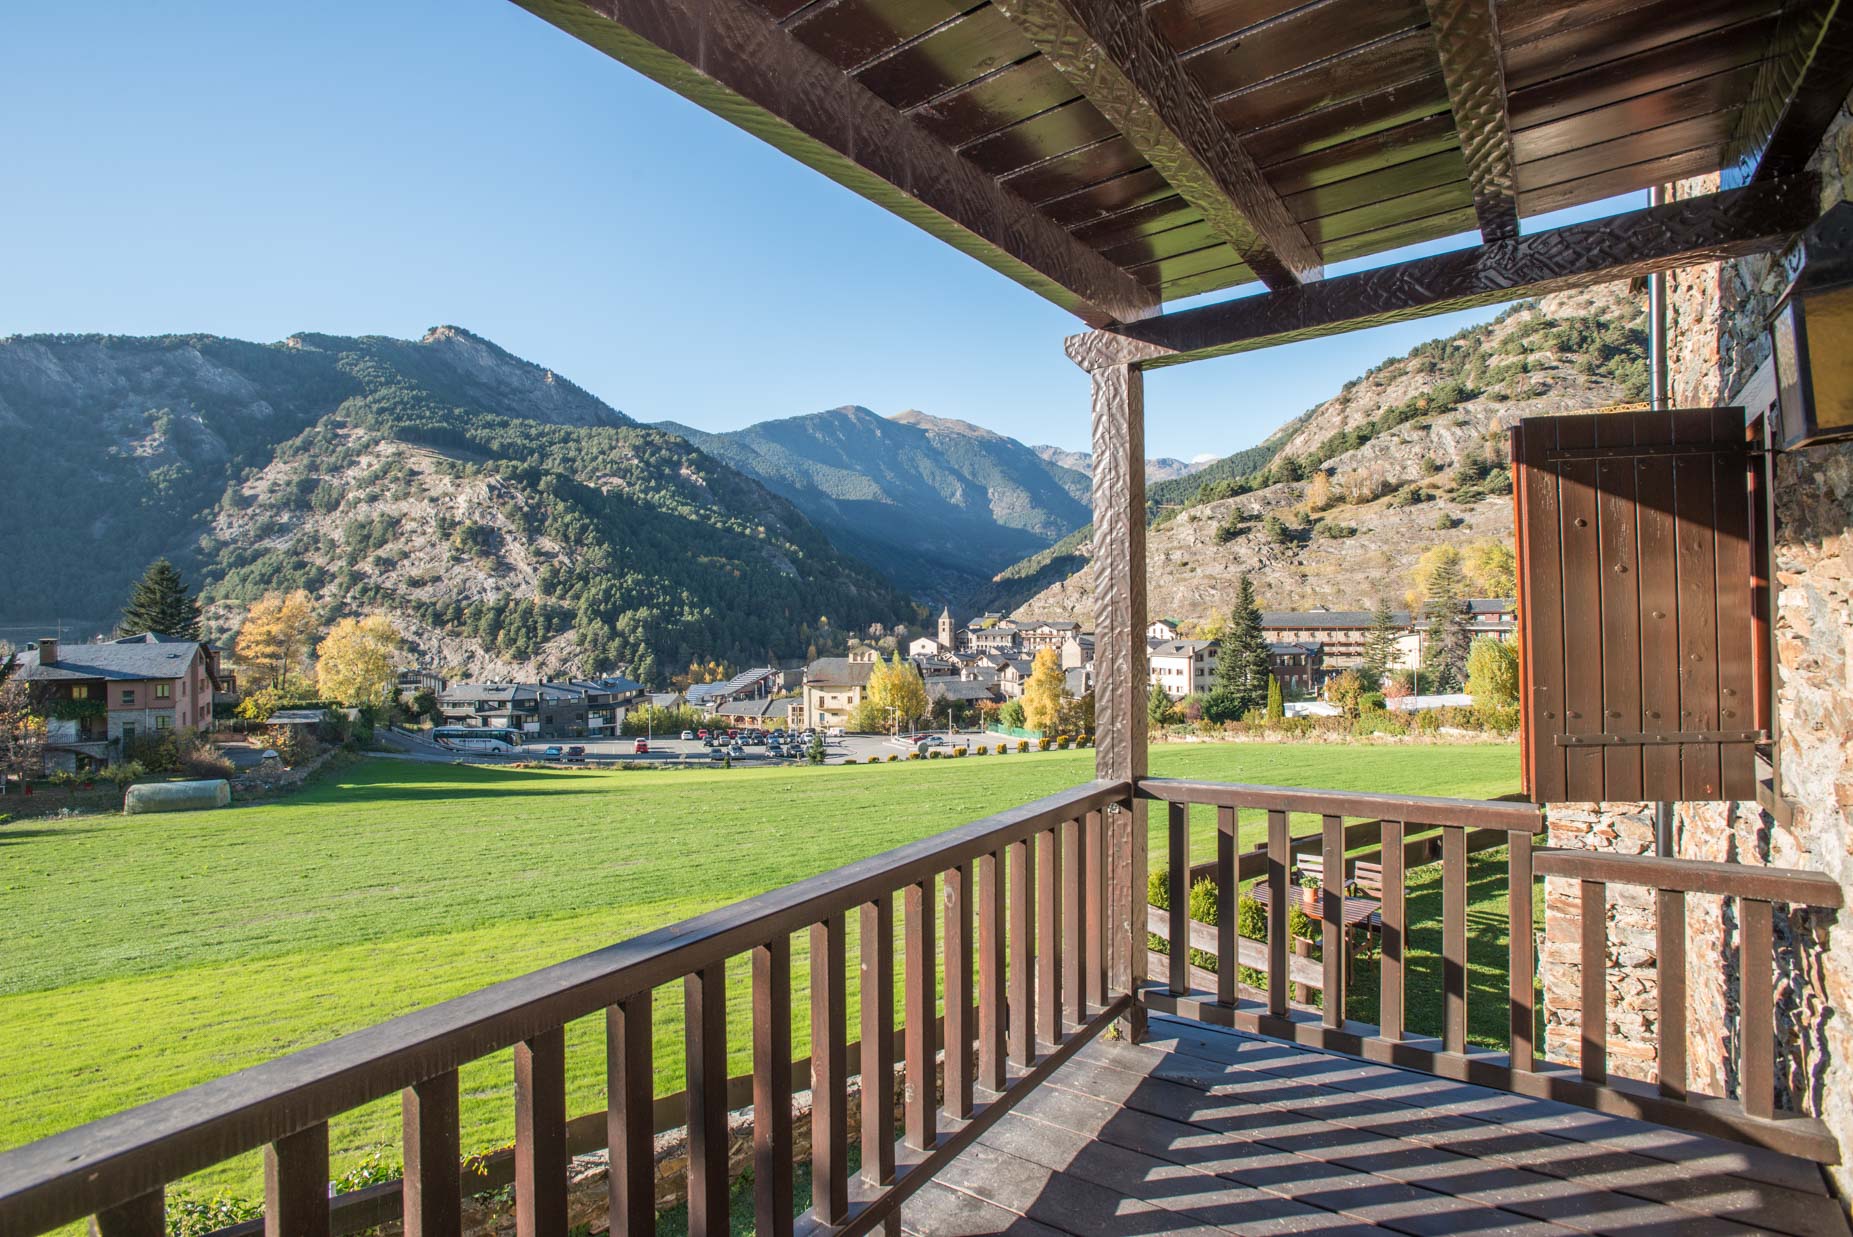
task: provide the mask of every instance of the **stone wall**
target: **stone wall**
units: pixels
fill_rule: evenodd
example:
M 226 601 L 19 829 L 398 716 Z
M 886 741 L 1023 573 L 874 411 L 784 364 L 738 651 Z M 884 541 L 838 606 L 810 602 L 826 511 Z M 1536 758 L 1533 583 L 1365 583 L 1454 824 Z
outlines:
M 1752 803 L 1683 803 L 1676 805 L 1674 850 L 1681 857 L 1806 868 L 1826 872 L 1853 890 L 1853 500 L 1853 445 L 1827 445 L 1776 457 L 1774 567 L 1779 757 L 1783 795 L 1793 806 L 1792 820 L 1784 824 Z M 1853 1160 L 1853 927 L 1800 912 L 1777 918 L 1778 1103 L 1822 1116 Z M 1765 324 L 1784 283 L 1779 262 L 1769 255 L 1678 271 L 1668 278 L 1670 368 L 1674 406 L 1714 406 L 1736 393 L 1769 353 Z M 1737 1095 L 1736 908 L 1720 898 L 1688 899 L 1689 1081 L 1697 1091 Z M 1647 1079 L 1655 1077 L 1658 1015 L 1651 900 L 1610 890 L 1610 1056 L 1615 1072 Z M 1574 1062 L 1581 1016 L 1577 968 L 1581 920 L 1575 883 L 1547 881 L 1545 938 L 1540 954 L 1546 1005 L 1546 1055 Z M 1549 811 L 1550 845 L 1635 853 L 1652 851 L 1651 804 L 1554 804 Z M 1822 210 L 1846 198 L 1853 181 L 1853 117 L 1844 108 L 1812 164 L 1822 178 Z M 1853 1196 L 1853 1172 L 1844 1166 L 1830 1170 L 1843 1200 Z M 1676 197 L 1712 191 L 1716 178 L 1681 183 Z

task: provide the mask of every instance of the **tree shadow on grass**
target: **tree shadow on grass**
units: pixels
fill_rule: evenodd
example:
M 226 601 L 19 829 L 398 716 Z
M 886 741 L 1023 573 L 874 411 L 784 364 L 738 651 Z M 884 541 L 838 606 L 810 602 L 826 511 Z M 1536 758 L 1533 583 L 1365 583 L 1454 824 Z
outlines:
M 37 838 L 52 836 L 67 837 L 77 834 L 97 831 L 98 826 L 68 826 L 56 829 L 23 827 L 16 825 L 0 825 L 0 847 L 15 845 Z

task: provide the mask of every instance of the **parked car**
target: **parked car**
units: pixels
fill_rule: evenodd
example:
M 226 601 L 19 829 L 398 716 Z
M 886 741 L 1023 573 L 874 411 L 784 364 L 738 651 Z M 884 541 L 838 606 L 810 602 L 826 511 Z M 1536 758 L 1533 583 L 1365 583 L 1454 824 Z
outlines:
M 541 759 L 547 761 L 560 761 L 564 759 L 564 750 L 558 745 L 545 748 L 541 754 Z
M 742 757 L 746 754 L 743 745 L 736 741 L 728 747 L 728 754 L 734 757 Z
M 827 733 L 829 738 L 844 738 L 846 733 L 844 727 L 839 726 L 829 727 Z
M 708 739 L 710 736 L 710 731 L 705 728 L 698 730 L 698 737 L 704 740 Z
M 681 732 L 680 739 L 684 741 L 693 741 L 696 737 L 695 733 L 691 731 L 686 730 Z
M 586 749 L 581 745 L 571 745 L 566 748 L 565 755 L 565 760 L 569 762 L 584 763 L 586 759 Z
M 643 738 L 640 738 L 635 741 L 633 749 L 634 754 L 648 754 L 650 749 L 647 740 Z
M 725 749 L 718 747 L 714 747 L 710 749 L 709 758 L 711 762 L 723 762 L 729 757 Z

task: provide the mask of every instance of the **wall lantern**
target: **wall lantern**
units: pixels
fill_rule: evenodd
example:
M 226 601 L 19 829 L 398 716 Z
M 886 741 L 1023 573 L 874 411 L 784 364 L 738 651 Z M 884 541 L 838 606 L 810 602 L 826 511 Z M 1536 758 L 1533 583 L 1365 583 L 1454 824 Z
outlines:
M 1779 449 L 1790 449 L 1853 436 L 1853 203 L 1841 202 L 1815 222 L 1784 257 L 1790 280 L 1770 324 L 1778 390 L 1778 420 L 1773 438 Z

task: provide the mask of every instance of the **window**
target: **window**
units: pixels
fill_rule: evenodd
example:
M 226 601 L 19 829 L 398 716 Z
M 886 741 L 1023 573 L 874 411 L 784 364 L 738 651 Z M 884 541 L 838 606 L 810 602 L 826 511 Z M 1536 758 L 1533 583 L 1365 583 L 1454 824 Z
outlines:
M 155 729 L 158 731 L 164 731 L 170 729 L 172 725 L 172 720 L 168 716 L 162 715 L 157 715 L 155 719 Z
M 131 722 L 124 722 L 121 728 L 121 740 L 126 745 L 134 742 L 137 733 L 135 724 Z
M 89 698 L 89 689 L 88 685 L 82 684 L 75 684 L 70 687 L 70 698 L 74 700 L 84 700 Z
M 171 696 L 171 683 L 157 683 L 154 688 L 154 695 L 156 699 L 169 699 Z
M 124 688 L 121 693 L 121 703 L 126 706 L 133 706 L 136 702 L 136 690 L 132 688 Z

